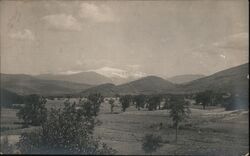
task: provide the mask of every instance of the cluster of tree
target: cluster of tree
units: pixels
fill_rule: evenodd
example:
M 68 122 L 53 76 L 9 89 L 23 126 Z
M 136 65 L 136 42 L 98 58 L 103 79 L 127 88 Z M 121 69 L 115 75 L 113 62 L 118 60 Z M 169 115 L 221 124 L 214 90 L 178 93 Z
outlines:
M 94 138 L 93 133 L 96 122 L 95 121 L 97 116 L 100 109 L 100 105 L 104 98 L 99 94 L 92 94 L 88 96 L 88 101 L 81 101 L 80 107 L 77 107 L 75 102 L 71 103 L 69 99 L 64 102 L 64 108 L 60 109 L 53 109 L 53 108 L 49 111 L 45 108 L 46 99 L 37 95 L 30 95 L 25 101 L 25 105 L 18 113 L 20 118 L 24 120 L 25 124 L 42 125 L 38 132 L 23 133 L 20 140 L 17 144 L 18 149 L 23 153 L 30 154 L 99 154 L 114 154 L 117 152 L 105 144 L 100 142 L 100 139 Z
M 160 111 L 161 107 L 160 106 L 162 99 L 163 98 L 159 95 L 151 95 L 153 96 L 149 96 L 147 100 L 147 102 L 146 109 L 147 107 L 149 111 L 156 110 L 157 110 L 157 106 Z
M 130 95 L 123 95 L 125 96 L 121 96 L 119 99 L 120 102 L 122 107 L 122 111 L 125 112 L 128 107 L 129 107 L 131 102 L 132 102 L 132 96 Z
M 249 100 L 248 102 L 249 97 L 241 94 L 234 93 L 230 93 L 214 92 L 210 90 L 205 90 L 207 91 L 197 93 L 195 96 L 196 104 L 201 104 L 203 107 L 204 110 L 207 106 L 215 106 L 219 105 L 225 107 L 226 110 L 244 109 L 248 109 L 249 107 Z
M 150 111 L 156 110 L 167 109 L 169 106 L 169 102 L 170 98 L 184 98 L 184 96 L 182 95 L 170 95 L 172 94 L 164 95 L 145 95 L 141 94 L 139 95 L 120 95 L 119 101 L 120 101 L 122 107 L 122 111 L 126 111 L 127 108 L 133 104 L 139 110 L 142 108 L 146 108 Z M 161 103 L 163 102 L 164 107 L 161 107 Z

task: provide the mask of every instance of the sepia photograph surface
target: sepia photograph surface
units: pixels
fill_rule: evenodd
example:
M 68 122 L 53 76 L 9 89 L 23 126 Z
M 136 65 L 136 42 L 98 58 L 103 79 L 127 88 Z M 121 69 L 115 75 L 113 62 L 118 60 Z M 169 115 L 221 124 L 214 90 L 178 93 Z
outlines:
M 0 154 L 34 154 L 121 155 L 199 155 L 230 156 L 249 155 L 249 17 L 249 0 L 91 0 L 0 0 L 0 65 L 1 139 Z

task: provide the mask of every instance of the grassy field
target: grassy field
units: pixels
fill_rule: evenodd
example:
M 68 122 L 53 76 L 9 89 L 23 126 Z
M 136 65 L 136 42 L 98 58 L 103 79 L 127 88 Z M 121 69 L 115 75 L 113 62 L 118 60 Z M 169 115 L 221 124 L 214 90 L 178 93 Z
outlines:
M 178 142 L 175 144 L 175 130 L 171 127 L 172 123 L 167 110 L 162 110 L 152 111 L 142 110 L 138 111 L 132 106 L 125 112 L 121 112 L 121 109 L 116 101 L 117 107 L 114 108 L 114 113 L 110 114 L 110 105 L 105 101 L 101 106 L 101 110 L 98 119 L 103 123 L 95 128 L 95 135 L 101 138 L 101 140 L 109 145 L 118 151 L 118 154 L 145 154 L 141 148 L 141 140 L 144 135 L 148 133 L 154 133 L 162 136 L 164 142 L 162 147 L 158 151 L 152 154 L 182 154 L 217 155 L 239 155 L 246 154 L 249 150 L 249 131 L 248 126 L 249 122 L 248 118 L 249 114 L 248 111 L 226 111 L 222 108 L 208 108 L 208 110 L 203 110 L 198 107 L 191 107 L 191 117 L 186 122 L 181 124 L 178 137 Z M 17 110 L 11 109 L 1 109 L 1 127 L 3 130 L 0 136 L 8 135 L 11 143 L 17 142 L 20 134 L 25 131 L 32 131 L 39 127 L 32 127 L 23 129 L 19 123 L 20 122 L 15 115 Z M 49 108 L 53 107 L 58 108 L 62 106 L 63 100 L 56 100 L 52 101 L 48 100 L 47 107 Z M 159 127 L 160 123 L 162 123 L 163 127 Z M 73 99 L 72 100 L 78 101 L 79 100 Z

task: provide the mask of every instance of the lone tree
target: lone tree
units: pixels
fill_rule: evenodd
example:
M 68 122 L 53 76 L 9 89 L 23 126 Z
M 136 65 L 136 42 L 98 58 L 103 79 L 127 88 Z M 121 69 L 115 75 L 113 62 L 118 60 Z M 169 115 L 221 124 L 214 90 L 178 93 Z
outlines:
M 47 110 L 45 106 L 45 105 L 47 101 L 45 98 L 35 94 L 25 97 L 24 105 L 25 104 L 23 108 L 22 106 L 17 114 L 18 118 L 19 118 L 23 120 L 25 125 L 27 126 L 29 124 L 36 126 L 43 124 L 45 122 L 47 114 Z
M 178 133 L 179 123 L 183 121 L 188 117 L 189 117 L 189 116 L 191 112 L 188 106 L 188 103 L 183 99 L 185 98 L 181 98 L 177 96 L 172 96 L 170 100 L 170 104 L 169 106 L 170 112 L 170 116 L 172 119 L 173 123 L 173 127 L 175 127 L 176 132 L 175 139 L 177 143 L 177 137 Z
M 88 101 L 79 107 L 81 108 L 77 108 L 75 103 L 71 104 L 65 101 L 63 109 L 52 109 L 49 113 L 48 118 L 44 124 L 42 125 L 41 129 L 35 132 L 27 133 L 23 133 L 20 140 L 17 145 L 21 152 L 25 154 L 91 154 L 98 155 L 111 154 L 115 154 L 115 151 L 107 146 L 106 144 L 102 144 L 99 140 L 94 138 L 93 133 L 95 124 L 93 111 L 90 109 L 85 110 L 84 108 L 90 108 L 83 105 L 88 105 L 91 103 Z
M 162 138 L 159 136 L 158 136 L 151 134 L 146 134 L 143 139 L 142 142 L 142 149 L 143 149 L 145 153 L 150 153 L 148 154 L 152 155 L 152 153 L 156 151 L 156 150 L 162 146 L 160 143 L 162 142 Z
M 111 113 L 113 113 L 113 109 L 115 105 L 114 106 L 114 102 L 115 102 L 113 98 L 111 98 L 110 100 L 109 98 L 110 110 L 111 108 Z
M 146 99 L 145 95 L 136 95 L 135 97 L 134 95 L 134 99 L 133 97 L 135 104 L 136 102 L 136 107 L 139 111 L 141 109 L 139 108 L 144 108 L 144 104 L 146 100 Z
M 120 99 L 119 99 L 122 106 L 122 110 L 124 113 L 129 106 L 130 106 L 131 96 L 127 95 L 123 96 L 121 96 Z

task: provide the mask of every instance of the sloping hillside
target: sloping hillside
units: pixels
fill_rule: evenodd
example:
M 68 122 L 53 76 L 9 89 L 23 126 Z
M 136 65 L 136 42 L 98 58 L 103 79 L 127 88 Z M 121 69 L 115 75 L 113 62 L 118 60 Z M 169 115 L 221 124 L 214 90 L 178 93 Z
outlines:
M 248 94 L 249 90 L 248 86 L 249 86 L 248 72 L 249 70 L 249 65 L 248 63 L 218 72 L 210 76 L 209 76 L 196 80 L 184 85 L 183 86 L 182 84 L 180 89 L 186 92 L 196 92 L 205 90 L 210 89 L 208 90 L 221 91 L 229 91 L 234 93 L 247 94 Z
M 68 82 L 62 81 L 48 80 L 44 80 L 38 79 L 28 75 L 10 74 L 1 74 L 1 87 L 5 89 L 21 95 L 35 94 L 48 95 L 55 95 L 68 94 L 72 94 L 77 93 L 88 88 L 92 87 L 91 85 Z
M 173 77 L 167 78 L 167 80 L 173 83 L 177 84 L 181 84 L 191 82 L 191 81 L 205 77 L 205 75 L 188 74 L 184 75 L 178 75 Z
M 13 103 L 14 104 L 19 104 L 23 102 L 23 97 L 15 93 L 2 88 L 0 88 L 0 103 L 2 108 L 2 106 L 5 107 L 11 107 Z

